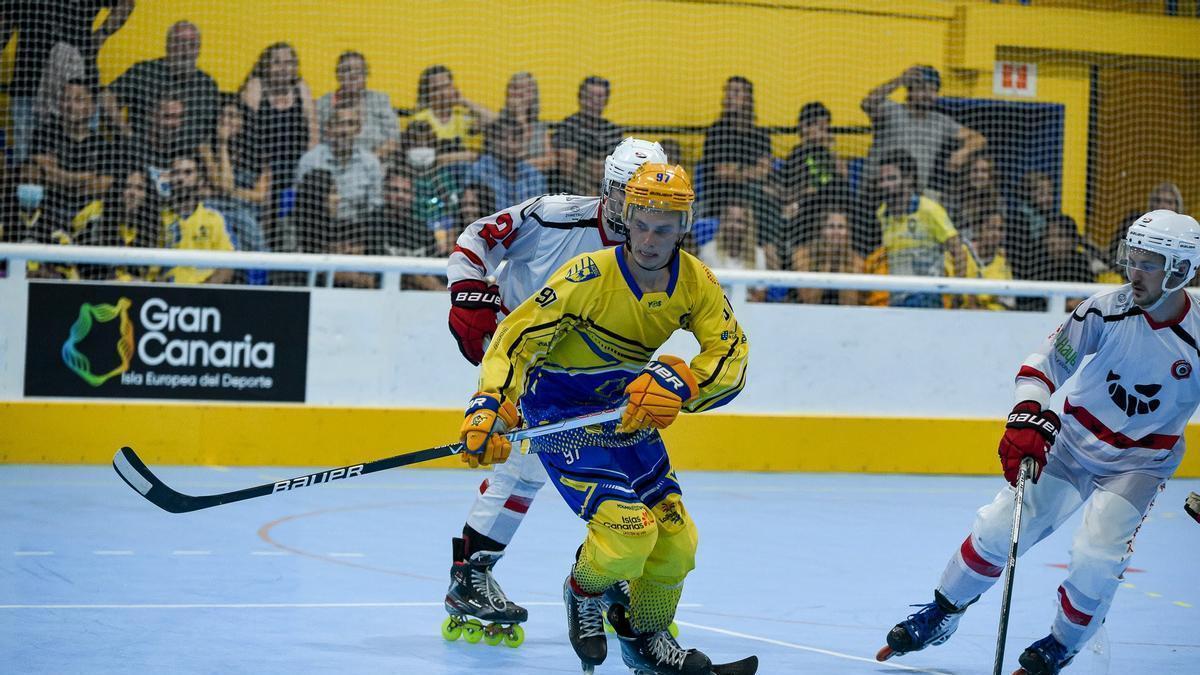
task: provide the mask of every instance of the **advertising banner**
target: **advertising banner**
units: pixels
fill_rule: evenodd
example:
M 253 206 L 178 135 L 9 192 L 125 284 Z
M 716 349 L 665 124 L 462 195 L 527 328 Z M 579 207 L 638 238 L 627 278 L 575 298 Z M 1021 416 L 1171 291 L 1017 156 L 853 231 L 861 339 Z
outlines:
M 294 402 L 305 401 L 309 316 L 309 292 L 135 285 L 31 282 L 29 288 L 24 390 L 25 396 L 56 397 L 150 398 Z

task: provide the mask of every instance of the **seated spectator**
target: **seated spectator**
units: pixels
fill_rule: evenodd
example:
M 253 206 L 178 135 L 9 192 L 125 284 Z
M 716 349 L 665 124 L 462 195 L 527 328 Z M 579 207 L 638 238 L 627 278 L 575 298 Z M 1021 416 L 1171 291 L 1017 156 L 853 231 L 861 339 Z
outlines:
M 355 139 L 359 133 L 361 125 L 358 111 L 348 102 L 338 102 L 326 125 L 324 141 L 308 152 L 300 159 L 297 174 L 301 181 L 308 172 L 318 169 L 329 171 L 336 181 L 340 198 L 338 216 L 343 222 L 361 221 L 367 218 L 371 211 L 382 205 L 382 167 L 375 154 L 355 146 Z
M 917 192 L 932 190 L 931 196 L 938 199 L 945 188 L 945 176 L 937 160 L 944 148 L 953 148 L 945 168 L 953 175 L 965 165 L 967 158 L 985 147 L 986 139 L 980 134 L 936 110 L 941 81 L 939 72 L 930 65 L 913 65 L 899 76 L 872 89 L 861 102 L 861 107 L 871 120 L 874 135 L 864 172 L 864 183 L 873 207 L 883 157 L 895 149 L 905 150 L 913 159 L 917 168 L 915 183 Z M 906 87 L 907 97 L 903 105 L 892 100 L 888 97 L 900 87 Z
M 622 139 L 621 129 L 602 116 L 610 98 L 611 88 L 609 80 L 598 76 L 592 75 L 585 78 L 579 86 L 577 95 L 579 110 L 566 118 L 559 124 L 552 137 L 552 145 L 555 155 L 555 170 L 552 176 L 553 191 L 584 195 L 596 194 L 602 184 L 605 158 Z
M 493 206 L 493 212 L 501 209 L 547 193 L 546 179 L 539 171 L 524 161 L 527 131 L 525 125 L 514 118 L 501 117 L 486 128 L 484 150 L 477 161 L 467 169 L 463 182 L 487 184 L 495 194 L 496 200 Z
M 851 274 L 864 274 L 864 260 L 852 247 L 850 210 L 840 206 L 830 206 L 825 209 L 819 219 L 820 229 L 806 242 L 796 246 L 791 255 L 791 269 L 796 271 Z M 865 298 L 866 292 L 851 289 L 798 289 L 799 301 L 808 304 L 843 305 L 859 305 Z
M 296 170 L 301 156 L 316 146 L 320 137 L 310 86 L 300 77 L 298 57 L 293 47 L 285 42 L 276 42 L 262 51 L 239 91 L 242 101 L 252 113 L 251 131 L 259 144 L 271 172 L 273 182 L 272 189 L 276 197 L 283 190 L 294 185 L 297 179 Z
M 339 208 L 340 197 L 336 181 L 332 173 L 324 169 L 314 169 L 303 176 L 297 186 L 294 206 L 281 222 L 282 239 L 285 251 L 292 252 L 315 253 L 324 252 L 333 240 Z
M 351 221 L 352 222 L 335 221 L 334 228 L 327 252 L 340 255 L 362 255 L 370 253 L 369 224 L 365 222 Z M 342 288 L 360 288 L 367 289 L 380 288 L 380 279 L 378 273 L 345 270 L 334 271 L 332 286 Z M 437 290 L 444 289 L 443 284 Z
M 404 161 L 404 171 L 411 179 L 414 202 L 414 217 L 434 233 L 437 244 L 436 253 L 438 257 L 449 255 L 449 250 L 442 251 L 442 242 L 447 241 L 451 246 L 462 228 L 457 228 L 458 192 L 457 185 L 448 167 L 441 166 L 437 158 L 436 139 L 428 122 L 412 122 L 403 133 Z
M 921 195 L 916 186 L 917 172 L 915 160 L 904 150 L 893 150 L 880 159 L 880 186 L 883 202 L 877 210 L 888 271 L 893 275 L 930 276 L 946 276 L 945 253 L 949 253 L 953 263 L 954 275 L 961 276 L 966 268 L 961 241 L 955 228 L 942 206 L 930 197 Z M 941 294 L 925 293 L 892 293 L 890 299 L 891 306 L 920 307 L 942 307 Z
M 537 81 L 531 73 L 522 71 L 511 76 L 506 87 L 506 100 L 499 116 L 511 117 L 523 123 L 528 128 L 525 161 L 544 174 L 552 170 L 555 163 L 555 157 L 550 151 L 550 136 L 549 125 L 540 119 L 540 96 Z
M 971 238 L 972 234 L 969 229 L 973 224 L 981 222 L 985 213 L 990 213 L 998 209 L 1002 209 L 1003 201 L 994 178 L 994 161 L 985 152 L 973 154 L 962 170 L 955 177 L 952 190 L 949 195 L 950 211 L 954 222 L 963 224 L 960 233 L 966 238 Z
M 134 170 L 120 177 L 104 202 L 104 210 L 99 227 L 90 228 L 88 237 L 78 243 L 87 245 L 139 248 L 162 248 L 164 244 L 161 210 L 157 196 L 144 171 Z M 110 278 L 122 281 L 156 281 L 161 273 L 160 266 L 118 265 L 114 267 L 103 266 L 103 273 L 89 278 Z
M 1087 257 L 1078 249 L 1077 242 L 1078 234 L 1073 228 L 1073 222 L 1058 220 L 1050 223 L 1040 243 L 1041 255 L 1041 263 L 1036 271 L 1035 280 L 1091 283 L 1095 282 L 1095 275 L 1090 271 Z
M 201 145 L 200 151 L 210 192 L 207 205 L 222 213 L 238 250 L 255 251 L 267 250 L 260 218 L 262 211 L 267 207 L 270 194 L 271 173 L 257 145 L 246 127 L 247 111 L 236 96 L 224 95 L 214 141 Z
M 725 82 L 720 117 L 706 132 L 698 174 L 704 177 L 697 179 L 701 213 L 708 214 L 718 213 L 726 200 L 743 200 L 754 209 L 758 220 L 757 245 L 775 251 L 780 247 L 779 236 L 781 232 L 778 205 L 765 189 L 772 163 L 770 138 L 766 131 L 755 124 L 756 115 L 752 82 L 743 77 L 734 75 Z
M 412 177 L 405 169 L 390 169 L 384 179 L 384 203 L 382 208 L 373 213 L 369 226 L 370 239 L 366 243 L 365 252 L 392 256 L 435 257 L 435 230 L 417 217 Z M 401 278 L 402 289 L 444 290 L 446 286 L 445 280 L 431 275 L 405 275 Z
M 179 21 L 172 25 L 167 32 L 165 57 L 137 62 L 110 84 L 101 96 L 101 105 L 107 119 L 125 136 L 144 136 L 154 111 L 155 103 L 166 94 L 180 99 L 185 103 L 186 112 L 181 133 L 186 143 L 193 147 L 210 141 L 216 124 L 218 88 L 214 78 L 196 66 L 201 44 L 200 30 L 188 21 Z M 128 109 L 128 119 L 121 115 L 121 109 Z
M 112 152 L 107 142 L 89 124 L 96 106 L 89 88 L 83 81 L 71 81 L 64 86 L 60 95 L 60 116 L 47 118 L 35 132 L 31 148 L 31 161 L 24 169 L 24 183 L 42 185 L 45 189 L 44 215 L 52 227 L 64 230 L 73 239 L 78 238 L 90 219 L 77 217 L 88 205 L 104 198 L 113 185 L 115 169 Z
M 15 208 L 10 210 L 12 217 L 11 224 L 1 229 L 4 242 L 58 245 L 69 245 L 74 243 L 69 227 L 52 224 L 52 220 L 43 216 L 44 189 L 42 185 L 25 183 L 17 186 Z M 80 275 L 77 266 L 72 265 L 31 261 L 27 263 L 27 277 L 34 278 L 79 279 Z
M 784 235 L 781 249 L 790 250 L 810 239 L 818 231 L 824 229 L 826 212 L 834 202 L 846 199 L 849 193 L 847 164 L 833 152 L 833 135 L 831 131 L 831 113 L 823 103 L 814 101 L 805 104 L 801 109 L 798 118 L 798 130 L 801 142 L 793 148 L 778 170 L 772 171 L 770 187 L 780 204 L 780 213 Z
M 699 245 L 697 257 L 712 269 L 725 269 L 762 270 L 767 268 L 766 251 L 755 242 L 754 211 L 745 203 L 735 200 L 727 200 L 720 209 L 714 236 L 706 242 Z M 748 291 L 748 300 L 762 303 L 766 298 L 766 291 L 762 288 L 753 288 Z
M 493 206 L 496 202 L 495 194 L 489 186 L 476 183 L 467 183 L 462 189 L 459 195 L 458 208 L 457 228 L 453 230 L 438 230 L 437 235 L 436 257 L 448 257 L 452 251 L 458 236 L 470 224 L 495 213 Z
M 1147 208 L 1143 211 L 1130 211 L 1116 227 L 1108 249 L 1108 261 L 1115 261 L 1117 257 L 1117 247 L 1124 240 L 1130 225 L 1144 214 L 1155 210 L 1164 209 L 1173 211 L 1177 213 L 1185 213 L 1183 196 L 1178 186 L 1174 182 L 1165 181 L 1159 183 L 1152 188 L 1147 199 Z M 1109 277 L 1102 279 L 1102 283 L 1125 283 L 1124 276 L 1116 273 L 1115 278 Z
M 99 51 L 106 41 L 124 25 L 134 8 L 135 0 L 52 1 L 24 1 L 20 2 L 5 2 L 0 17 L 0 48 L 8 43 L 13 34 L 17 35 L 11 79 L 6 89 L 12 133 L 10 142 L 12 166 L 20 166 L 27 160 L 33 132 L 38 125 L 39 115 L 48 111 L 37 109 L 36 98 L 45 67 L 51 63 L 49 53 L 60 43 L 78 58 L 75 62 L 79 67 L 68 78 L 82 80 L 93 94 L 99 87 L 99 74 L 96 62 Z M 98 28 L 95 24 L 104 8 L 110 10 Z M 57 100 L 58 88 L 51 89 L 51 100 Z
M 198 150 L 189 144 L 183 133 L 186 107 L 182 99 L 172 94 L 165 94 L 156 105 L 144 135 L 122 138 L 117 168 L 122 172 L 143 171 L 150 180 L 151 184 L 161 197 L 166 198 L 166 175 L 170 170 L 172 159 L 179 154 L 195 154 Z
M 977 221 L 969 226 L 970 236 L 964 235 L 963 245 L 967 254 L 965 277 L 998 280 L 1013 280 L 1013 274 L 1004 248 L 1005 232 L 1005 223 L 1002 211 L 997 208 L 987 211 L 981 211 L 976 215 Z M 961 306 L 965 308 L 976 308 L 992 310 L 1016 309 L 1016 298 L 1007 296 L 978 295 L 961 297 Z
M 429 124 L 438 142 L 438 153 L 446 155 L 444 162 L 464 162 L 473 160 L 480 145 L 480 130 L 496 116 L 491 111 L 465 98 L 455 84 L 451 71 L 445 65 L 428 66 L 420 75 L 418 82 L 417 103 L 418 112 L 411 117 L 409 123 L 422 122 Z
M 684 166 L 682 146 L 678 140 L 674 138 L 664 138 L 659 141 L 659 144 L 662 148 L 668 159 L 667 163 L 673 165 L 678 165 L 683 166 L 690 173 L 692 170 L 690 166 Z
M 188 250 L 234 251 L 222 214 L 205 206 L 201 200 L 204 188 L 199 159 L 195 154 L 182 154 L 173 159 L 167 179 L 170 187 L 168 205 L 161 211 L 166 247 Z M 233 277 L 233 269 L 204 269 L 186 266 L 178 266 L 167 271 L 163 280 L 179 283 L 228 283 Z
M 325 130 L 335 107 L 345 104 L 353 109 L 359 117 L 361 130 L 355 140 L 356 148 L 372 152 L 382 161 L 398 149 L 400 135 L 398 121 L 387 92 L 369 90 L 366 85 L 369 69 L 364 56 L 357 51 L 345 51 L 339 57 L 334 71 L 339 85 L 338 89 L 323 96 L 316 101 L 316 112 L 320 129 Z

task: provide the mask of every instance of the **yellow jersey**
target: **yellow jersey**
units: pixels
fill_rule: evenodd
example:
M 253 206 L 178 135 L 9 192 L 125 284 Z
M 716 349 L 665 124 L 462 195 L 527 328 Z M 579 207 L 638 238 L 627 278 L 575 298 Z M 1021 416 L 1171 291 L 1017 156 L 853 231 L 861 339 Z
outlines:
M 200 250 L 233 251 L 234 247 L 226 228 L 224 217 L 218 212 L 198 203 L 196 209 L 188 217 L 183 217 L 168 208 L 162 210 L 162 221 L 165 234 L 167 247 L 186 250 Z M 164 279 L 178 283 L 203 283 L 214 273 L 214 269 L 202 269 L 191 267 L 175 267 L 167 272 Z
M 651 359 L 654 353 L 677 329 L 692 332 L 701 348 L 690 364 L 700 392 L 683 406 L 686 412 L 699 412 L 727 404 L 744 388 L 749 344 L 716 278 L 706 266 L 690 254 L 680 251 L 670 263 L 668 285 L 664 292 L 642 292 L 628 267 L 623 248 L 619 246 L 576 256 L 557 270 L 540 290 L 534 293 L 503 320 L 486 352 L 481 368 L 480 389 L 520 403 L 531 424 L 612 407 L 624 397 L 624 388 Z
M 958 234 L 944 208 L 932 199 L 922 196 L 911 201 L 908 212 L 892 213 L 884 203 L 877 209 L 877 217 L 882 229 L 882 243 L 886 253 L 889 273 L 894 275 L 945 276 L 943 261 L 944 244 Z

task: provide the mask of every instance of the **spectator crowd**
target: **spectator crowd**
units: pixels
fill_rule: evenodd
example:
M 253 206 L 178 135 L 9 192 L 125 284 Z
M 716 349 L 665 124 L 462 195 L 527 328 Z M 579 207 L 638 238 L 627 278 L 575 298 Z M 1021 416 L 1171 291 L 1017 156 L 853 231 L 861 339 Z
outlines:
M 628 132 L 604 116 L 615 86 L 596 74 L 582 79 L 577 88 L 578 110 L 558 122 L 541 119 L 539 83 L 530 72 L 509 77 L 502 107 L 494 111 L 467 98 L 444 65 L 427 66 L 416 82 L 416 109 L 398 112 L 389 94 L 369 87 L 371 69 L 365 54 L 345 50 L 332 65 L 338 87 L 315 99 L 293 46 L 281 41 L 263 49 L 237 91 L 221 92 L 213 77 L 197 66 L 203 40 L 198 26 L 182 20 L 169 27 L 162 56 L 134 64 L 104 87 L 100 84 L 95 55 L 134 10 L 134 0 L 101 0 L 92 3 L 6 2 L 2 39 L 18 38 L 9 102 L 12 127 L 0 195 L 0 241 L 139 247 L 446 257 L 464 226 L 512 204 L 546 193 L 594 194 L 599 190 L 606 156 Z M 1093 243 L 1060 207 L 1060 186 L 1055 175 L 1029 170 L 1017 180 L 1004 181 L 987 138 L 938 106 L 942 77 L 933 66 L 915 65 L 864 94 L 860 106 L 871 121 L 871 145 L 864 159 L 838 155 L 831 111 L 818 100 L 800 105 L 795 128 L 798 141 L 785 157 L 772 153 L 772 131 L 757 124 L 754 82 L 734 75 L 723 84 L 719 116 L 705 132 L 699 156 L 687 157 L 675 137 L 659 138 L 670 159 L 690 169 L 698 193 L 696 223 L 686 245 L 711 267 L 1091 282 L 1120 280 L 1112 265 L 1114 242 Z M 763 288 L 752 291 L 754 300 L 825 304 L 1012 309 L 1031 305 L 1000 297 Z M 182 268 L 41 265 L 30 269 L 31 276 L 220 283 L 307 284 L 304 275 Z M 1178 186 L 1164 180 L 1116 229 L 1117 235 L 1142 210 L 1185 207 Z M 337 285 L 373 286 L 375 275 L 338 274 Z M 438 277 L 405 278 L 408 288 L 444 288 Z

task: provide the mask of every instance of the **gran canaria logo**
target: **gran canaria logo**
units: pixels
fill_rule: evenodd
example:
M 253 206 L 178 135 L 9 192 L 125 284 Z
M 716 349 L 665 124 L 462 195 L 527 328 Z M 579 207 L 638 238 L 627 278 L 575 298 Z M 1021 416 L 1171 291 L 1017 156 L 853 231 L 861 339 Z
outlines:
M 70 330 L 69 336 L 62 346 L 61 353 L 63 360 L 67 367 L 92 386 L 96 387 L 129 369 L 135 349 L 135 342 L 133 326 L 129 316 L 129 310 L 132 304 L 130 299 L 121 296 L 116 305 L 83 303 L 80 308 L 79 315 Z M 116 349 L 120 364 L 109 372 L 102 374 L 93 373 L 90 359 L 78 350 L 78 345 L 88 336 L 95 322 L 107 323 L 120 318 L 118 339 Z

